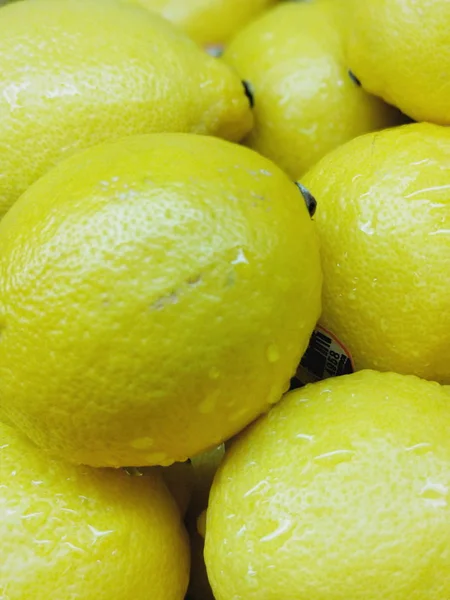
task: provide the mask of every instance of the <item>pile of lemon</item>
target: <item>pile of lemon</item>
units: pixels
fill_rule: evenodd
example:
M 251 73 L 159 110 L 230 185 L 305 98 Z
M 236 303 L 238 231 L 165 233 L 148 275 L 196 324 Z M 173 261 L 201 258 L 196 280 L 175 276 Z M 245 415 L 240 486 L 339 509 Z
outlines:
M 24 0 L 0 3 L 0 29 L 0 600 L 450 600 L 450 284 L 450 2 L 446 0 L 313 0 L 301 2 L 268 0 Z

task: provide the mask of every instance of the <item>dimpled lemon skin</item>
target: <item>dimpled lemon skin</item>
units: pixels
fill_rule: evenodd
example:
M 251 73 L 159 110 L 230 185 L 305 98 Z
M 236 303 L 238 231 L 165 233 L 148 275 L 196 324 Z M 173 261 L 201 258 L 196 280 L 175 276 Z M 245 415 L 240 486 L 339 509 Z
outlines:
M 412 124 L 356 139 L 322 159 L 302 180 L 315 196 L 320 206 L 316 221 L 320 238 L 324 280 L 322 325 L 334 333 L 350 351 L 357 369 L 370 368 L 416 375 L 443 383 L 450 383 L 450 298 L 448 292 L 450 288 L 450 129 L 428 124 Z
M 164 17 L 182 29 L 194 40 L 203 45 L 226 43 L 234 34 L 262 11 L 275 4 L 277 0 L 156 0 L 125 0 L 129 2 L 156 11 Z
M 446 0 L 419 0 L 347 0 L 350 4 L 348 23 L 349 32 L 347 53 L 349 66 L 361 81 L 364 88 L 396 106 L 416 121 L 427 121 L 444 125 L 450 125 L 450 95 L 447 75 L 450 68 L 450 46 L 448 42 L 448 33 L 450 26 L 450 3 Z
M 450 554 L 448 543 L 450 532 L 450 443 L 448 432 L 450 401 L 438 384 L 411 376 L 366 371 L 327 380 L 290 393 L 267 415 L 246 431 L 231 448 L 214 481 L 207 515 L 205 556 L 209 575 L 216 600 L 274 600 L 280 598 L 296 600 L 442 600 L 450 596 Z
M 299 177 L 329 151 L 358 135 L 398 123 L 402 117 L 399 112 L 375 97 L 368 94 L 350 77 L 344 55 L 344 35 L 335 0 L 324 1 L 289 3 L 282 4 L 263 15 L 240 32 L 225 49 L 224 60 L 236 69 L 240 76 L 250 82 L 254 97 L 255 127 L 245 140 L 247 145 L 273 160 L 295 179 Z
M 2 558 L 0 566 L 0 597 L 10 600 L 77 600 L 148 600 L 150 591 L 152 600 L 183 600 L 189 576 L 189 554 L 187 538 L 176 505 L 157 473 L 144 477 L 130 477 L 122 471 L 100 470 L 74 466 L 48 458 L 18 432 L 7 425 L 0 423 L 0 546 Z
M 320 314 L 321 274 L 317 235 L 299 188 L 273 163 L 246 148 L 216 138 L 184 134 L 155 134 L 135 137 L 93 148 L 61 163 L 25 193 L 0 224 L 0 394 L 3 411 L 39 445 L 75 462 L 100 466 L 146 466 L 183 461 L 231 437 L 283 396 Z
M 26 188 L 58 161 L 80 150 L 104 141 L 117 139 L 132 134 L 172 131 L 216 135 L 236 142 L 248 132 L 252 124 L 251 110 L 241 82 L 233 72 L 203 52 L 189 39 L 156 14 L 117 2 L 81 0 L 26 0 L 2 8 L 0 23 L 0 154 L 2 169 L 0 180 L 0 218 Z

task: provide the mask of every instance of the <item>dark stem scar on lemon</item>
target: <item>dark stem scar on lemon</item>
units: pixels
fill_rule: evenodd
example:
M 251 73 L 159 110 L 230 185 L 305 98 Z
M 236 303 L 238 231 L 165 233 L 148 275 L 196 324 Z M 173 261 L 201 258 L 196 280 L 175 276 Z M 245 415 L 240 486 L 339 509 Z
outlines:
M 317 207 L 317 201 L 308 189 L 299 182 L 295 182 L 301 193 L 303 197 L 307 207 L 309 213 L 312 218 L 315 215 Z
M 244 80 L 242 81 L 245 92 L 245 96 L 246 95 L 249 101 L 250 107 L 253 108 L 255 104 L 254 97 L 254 92 L 253 87 L 250 82 Z

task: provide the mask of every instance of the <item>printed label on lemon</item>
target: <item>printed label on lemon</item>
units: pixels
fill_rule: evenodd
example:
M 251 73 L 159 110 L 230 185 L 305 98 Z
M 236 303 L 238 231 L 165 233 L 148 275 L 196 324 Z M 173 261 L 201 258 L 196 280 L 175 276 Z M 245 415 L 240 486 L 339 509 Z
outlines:
M 302 359 L 292 383 L 292 387 L 297 387 L 332 377 L 353 373 L 354 371 L 354 365 L 352 357 L 348 349 L 330 332 L 322 327 L 318 326 L 312 334 L 309 345 Z

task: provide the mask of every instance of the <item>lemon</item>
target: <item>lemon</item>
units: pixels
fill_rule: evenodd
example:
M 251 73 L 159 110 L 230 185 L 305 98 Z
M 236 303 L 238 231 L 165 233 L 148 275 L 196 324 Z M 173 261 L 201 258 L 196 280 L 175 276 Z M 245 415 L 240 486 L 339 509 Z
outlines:
M 160 477 L 155 473 L 145 477 L 130 477 L 122 471 L 100 470 L 74 466 L 49 459 L 19 433 L 7 425 L 0 423 L 0 546 L 2 558 L 0 569 L 0 597 L 12 600 L 74 600 L 80 598 L 84 600 L 147 600 L 151 589 L 151 600 L 183 600 L 187 585 L 189 568 L 189 551 L 185 532 L 176 507 Z
M 274 4 L 277 0 L 156 0 L 125 0 L 128 2 L 139 5 L 157 12 L 180 28 L 196 41 L 201 44 L 206 46 L 226 43 L 236 32 L 266 8 Z
M 245 140 L 249 146 L 278 163 L 292 178 L 297 178 L 329 151 L 358 135 L 395 124 L 401 120 L 401 114 L 377 98 L 366 93 L 349 71 L 344 54 L 344 35 L 335 0 L 308 2 L 289 2 L 281 4 L 251 23 L 234 38 L 224 53 L 224 60 L 251 84 L 254 98 L 255 127 Z
M 2 166 L 0 181 L 0 218 L 24 190 L 54 164 L 77 151 L 101 142 L 139 133 L 173 131 L 215 135 L 238 141 L 251 127 L 252 115 L 243 85 L 234 72 L 199 49 L 194 43 L 159 16 L 143 9 L 99 0 L 26 0 L 2 8 L 0 23 L 0 159 Z
M 155 467 L 139 469 L 142 474 L 159 470 L 166 484 L 176 501 L 181 513 L 185 518 L 185 522 L 190 540 L 191 569 L 187 600 L 214 600 L 207 576 L 206 567 L 203 554 L 204 548 L 204 538 L 197 532 L 197 519 L 207 506 L 209 493 L 215 473 L 225 454 L 225 443 L 217 447 L 200 454 L 183 463 L 176 463 L 169 467 Z
M 0 394 L 3 411 L 39 445 L 69 460 L 95 466 L 167 466 L 209 449 L 235 434 L 278 399 L 287 388 L 320 313 L 321 271 L 316 232 L 300 190 L 276 165 L 248 149 L 213 137 L 183 134 L 149 134 L 94 147 L 63 162 L 32 186 L 17 202 L 0 224 Z
M 150 470 L 158 469 L 160 472 L 166 485 L 176 502 L 182 515 L 184 516 L 189 506 L 194 485 L 194 471 L 192 465 L 189 461 L 181 463 L 175 463 L 168 467 L 154 467 Z
M 222 444 L 217 447 L 200 454 L 185 462 L 177 462 L 168 467 L 153 467 L 136 469 L 136 475 L 144 475 L 157 469 L 163 477 L 165 483 L 175 500 L 179 508 L 182 515 L 186 515 L 188 509 L 197 516 L 207 505 L 209 493 L 214 475 L 225 453 L 225 445 Z
M 448 33 L 450 26 L 450 3 L 445 0 L 365 0 L 348 0 L 350 4 L 349 14 L 348 63 L 366 90 L 382 97 L 417 121 L 427 121 L 446 125 L 450 124 L 450 108 L 447 73 L 450 67 L 450 46 L 448 42 Z
M 193 490 L 190 509 L 195 518 L 206 508 L 213 479 L 218 468 L 222 461 L 225 454 L 225 443 L 214 448 L 191 458 L 191 462 L 193 471 Z
M 197 524 L 199 519 L 204 520 L 202 516 L 207 506 L 210 491 L 214 476 L 225 455 L 225 443 L 217 447 L 203 453 L 191 459 L 194 476 L 193 490 L 188 513 L 185 521 L 190 538 L 191 560 L 191 569 L 188 593 L 188 600 L 214 600 L 210 584 L 208 579 L 204 557 L 204 536 L 200 535 Z
M 324 278 L 322 325 L 336 336 L 352 355 L 357 369 L 371 368 L 421 376 L 427 379 L 450 383 L 450 302 L 449 298 L 450 280 L 450 129 L 428 124 L 413 124 L 357 138 L 327 156 L 302 179 L 320 204 L 316 222 L 321 241 Z
M 273 410 L 245 432 L 229 451 L 214 481 L 207 513 L 205 558 L 216 600 L 271 600 L 282 598 L 293 600 L 380 600 L 441 600 L 450 596 L 450 554 L 448 550 L 450 531 L 450 444 L 448 433 L 450 406 L 448 396 L 437 384 L 411 376 L 366 371 L 309 385 L 289 394 Z
M 209 581 L 204 558 L 204 548 L 205 544 L 204 539 L 197 530 L 195 521 L 192 520 L 187 522 L 187 527 L 190 537 L 191 569 L 187 600 L 215 600 Z

